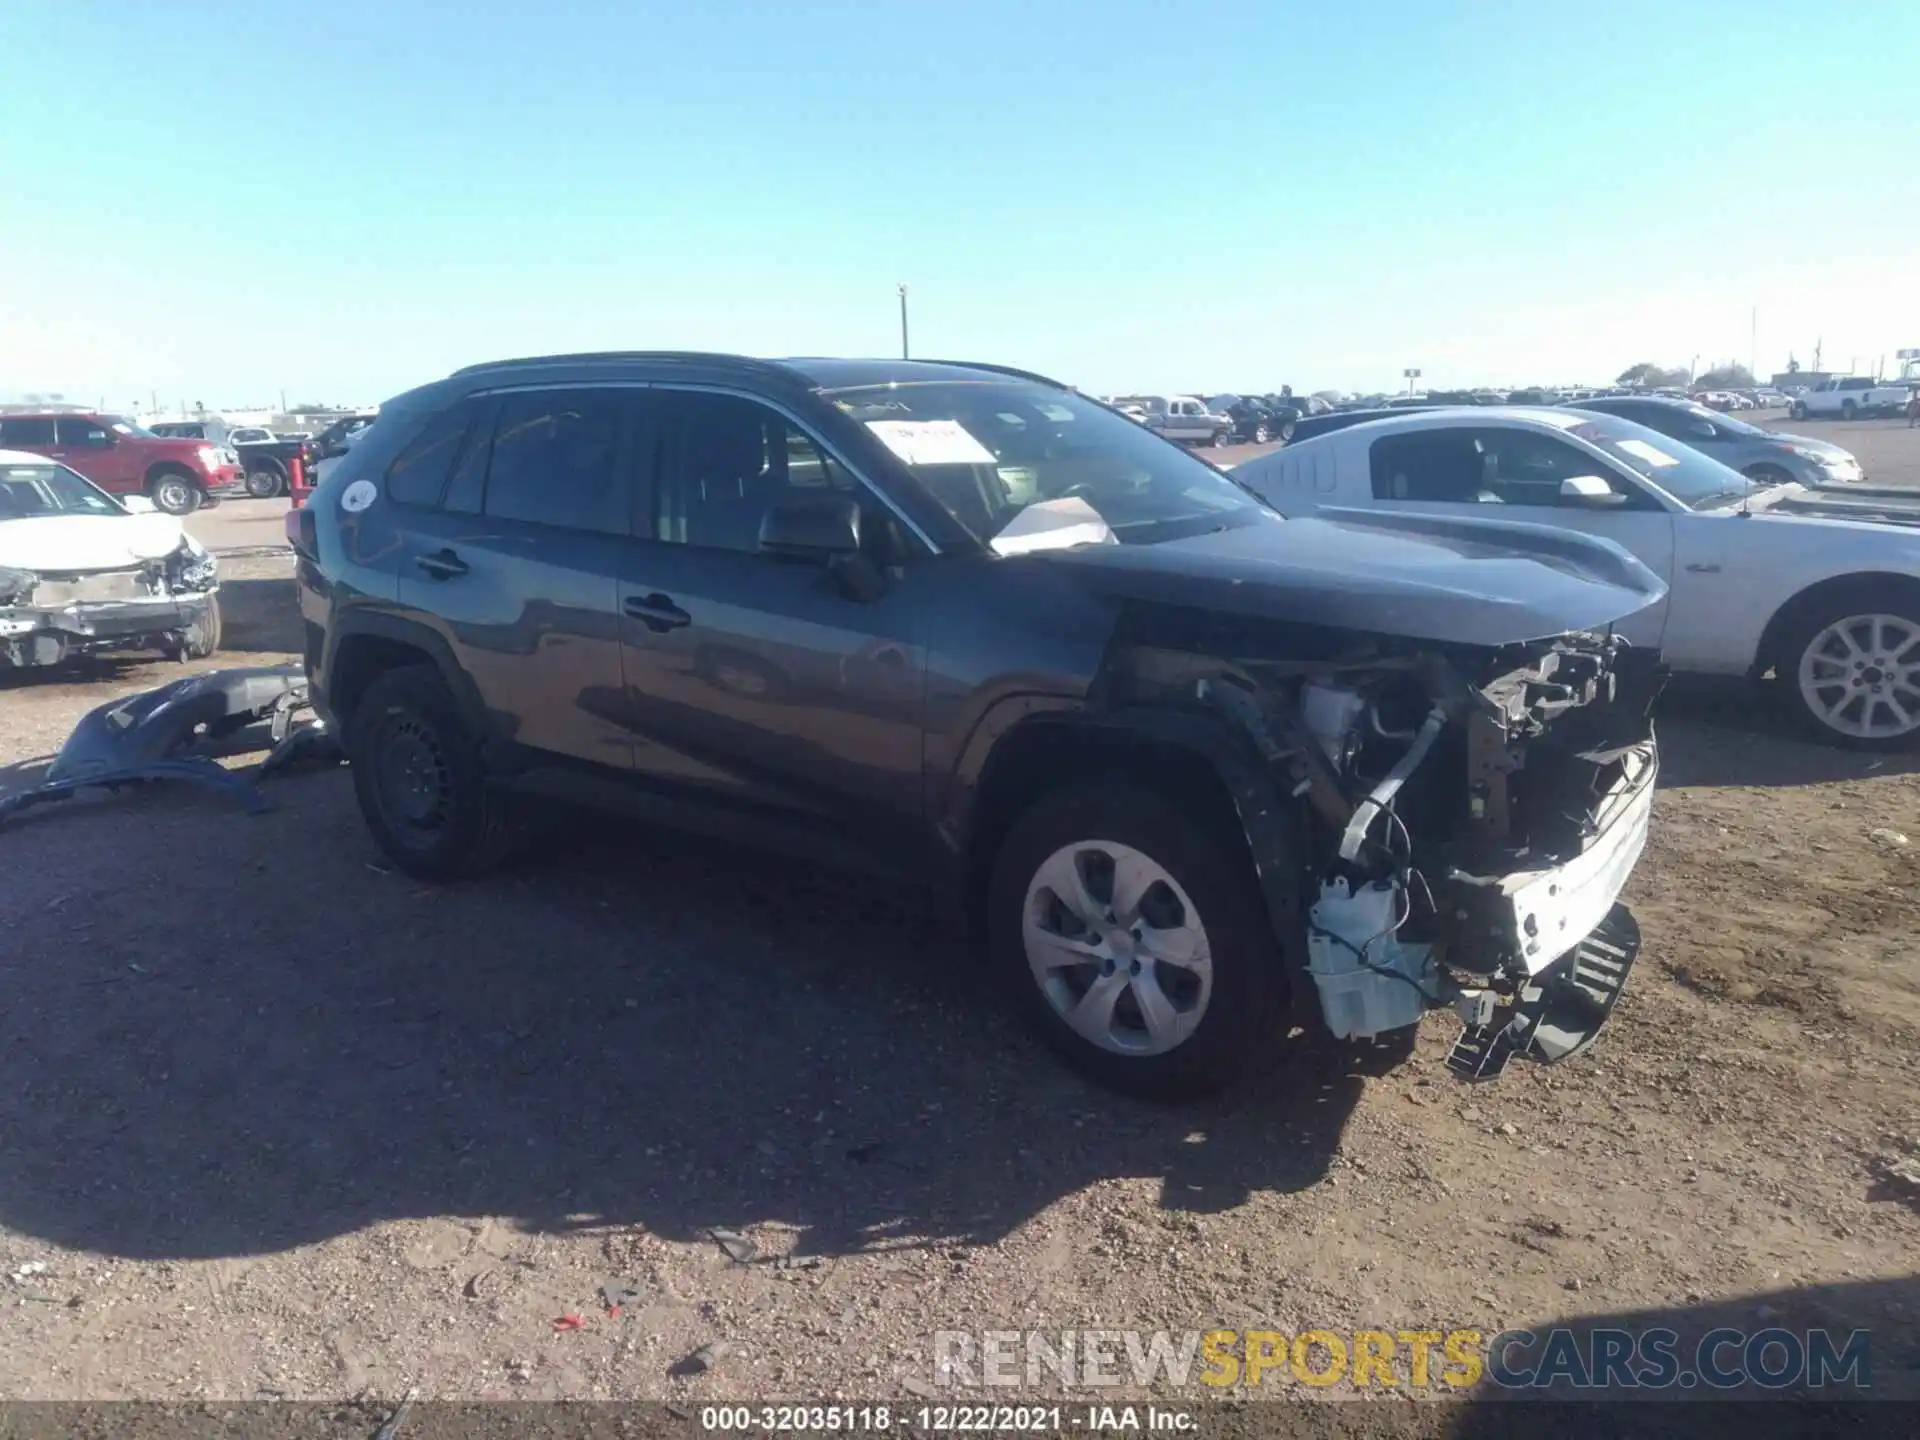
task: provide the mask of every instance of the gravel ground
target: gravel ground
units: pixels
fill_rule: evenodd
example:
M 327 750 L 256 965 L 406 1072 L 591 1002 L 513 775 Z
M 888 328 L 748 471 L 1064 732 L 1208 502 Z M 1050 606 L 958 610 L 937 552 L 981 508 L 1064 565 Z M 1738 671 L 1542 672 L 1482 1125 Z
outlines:
M 912 896 L 719 846 L 585 821 L 489 883 L 427 890 L 388 870 L 364 833 L 342 770 L 270 780 L 276 808 L 251 818 L 214 796 L 162 790 L 35 812 L 0 832 L 9 878 L 0 934 L 0 1393 L 15 1398 L 469 1398 L 897 1398 L 926 1393 L 935 1331 L 1003 1327 L 1537 1328 L 1555 1321 L 1870 1327 L 1880 1389 L 1920 1392 L 1919 1188 L 1897 1177 L 1918 1158 L 1920 758 L 1855 756 L 1799 743 L 1737 693 L 1670 696 L 1655 837 L 1630 889 L 1648 944 L 1613 1025 L 1584 1060 L 1466 1089 L 1442 1070 L 1448 1026 L 1429 1022 L 1412 1055 L 1300 1053 L 1260 1088 L 1193 1108 L 1144 1107 L 1085 1086 L 1007 1026 L 967 953 Z M 28 781 L 87 707 L 181 673 L 173 664 L 127 663 L 8 682 L 0 690 L 0 790 Z M 286 558 L 253 554 L 228 561 L 228 664 L 291 659 L 294 621 Z M 614 1316 L 601 1301 L 608 1282 L 634 1291 Z M 687 1358 L 717 1341 L 726 1349 L 700 1374 Z M 240 503 L 194 522 L 243 525 Z

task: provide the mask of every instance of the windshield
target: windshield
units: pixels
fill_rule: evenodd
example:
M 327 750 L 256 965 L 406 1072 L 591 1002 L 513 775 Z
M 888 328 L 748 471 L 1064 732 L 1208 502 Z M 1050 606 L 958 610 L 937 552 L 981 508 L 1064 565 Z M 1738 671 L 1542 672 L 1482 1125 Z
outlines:
M 1773 438 L 1773 432 L 1727 414 L 1713 411 L 1701 406 L 1691 405 L 1684 407 L 1684 414 L 1690 419 L 1705 421 L 1720 430 L 1731 434 L 1746 437 Z
M 933 381 L 827 391 L 827 398 L 870 429 L 957 520 L 983 542 L 990 542 L 1029 507 L 1054 501 L 1059 511 L 1091 509 L 1121 543 L 1152 543 L 1248 522 L 1265 508 L 1215 468 L 1112 411 L 1071 392 L 1018 381 Z
M 0 464 L 0 521 L 48 515 L 77 514 L 120 515 L 126 513 L 117 502 L 73 471 L 56 464 Z
M 1568 432 L 1596 446 L 1692 510 L 1706 510 L 1737 502 L 1756 488 L 1744 475 L 1688 446 L 1635 423 L 1613 416 L 1603 416 L 1572 426 Z M 1720 424 L 1726 417 L 1713 415 L 1714 424 Z

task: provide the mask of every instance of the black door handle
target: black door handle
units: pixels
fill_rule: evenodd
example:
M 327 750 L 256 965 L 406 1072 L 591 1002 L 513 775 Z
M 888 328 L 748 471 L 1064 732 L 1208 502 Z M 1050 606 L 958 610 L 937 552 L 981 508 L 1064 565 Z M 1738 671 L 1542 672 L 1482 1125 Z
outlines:
M 415 558 L 415 565 L 432 578 L 441 580 L 466 575 L 470 567 L 449 548 L 432 554 L 422 555 Z
M 624 614 L 640 620 L 657 634 L 689 625 L 692 617 L 684 610 L 675 605 L 671 598 L 658 591 L 645 596 L 629 595 L 623 603 Z

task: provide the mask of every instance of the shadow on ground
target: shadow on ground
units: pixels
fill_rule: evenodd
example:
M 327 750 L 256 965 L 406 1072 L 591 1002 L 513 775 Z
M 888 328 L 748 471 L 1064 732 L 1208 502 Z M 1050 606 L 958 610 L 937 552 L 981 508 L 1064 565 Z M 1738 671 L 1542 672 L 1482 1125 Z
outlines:
M 1009 1025 L 971 951 L 914 899 L 757 855 L 589 823 L 490 883 L 429 891 L 385 870 L 366 840 L 343 772 L 280 781 L 278 811 L 256 818 L 183 790 L 132 795 L 71 824 L 35 815 L 0 836 L 36 898 L 0 923 L 0 1085 L 13 1098 L 0 1125 L 0 1223 L 74 1247 L 133 1257 L 225 1257 L 277 1250 L 394 1217 L 504 1215 L 550 1231 L 637 1224 L 675 1239 L 772 1220 L 798 1227 L 800 1252 L 841 1253 L 916 1241 L 991 1241 L 1093 1181 L 1156 1176 L 1168 1209 L 1208 1213 L 1321 1180 L 1364 1081 L 1352 1059 L 1306 1050 L 1264 1083 L 1218 1103 L 1168 1110 L 1088 1088 Z
M 1661 751 L 1662 787 L 1772 787 L 1817 784 L 1910 773 L 1920 766 L 1920 745 L 1902 751 L 1870 753 L 1808 739 L 1794 722 L 1775 682 L 1720 681 L 1680 676 L 1670 683 L 1655 709 Z
M 1920 1399 L 1920 1331 L 1913 1318 L 1920 1303 L 1920 1277 L 1797 1286 L 1712 1302 L 1517 1322 L 1502 1350 L 1507 1384 L 1493 1382 L 1494 1360 L 1473 1404 L 1453 1411 L 1453 1434 L 1476 1437 L 1549 1433 L 1635 1435 L 1753 1434 L 1755 1425 L 1764 1434 L 1911 1434 L 1911 1402 Z M 1723 1404 L 1702 1415 L 1700 1402 L 1770 1400 L 1808 1402 L 1783 1413 L 1750 1404 Z M 1580 1424 L 1580 1406 L 1553 1402 L 1598 1401 L 1594 1429 Z M 1628 1337 L 1617 1363 L 1607 1365 L 1609 1333 Z M 1817 1402 L 1841 1402 L 1824 1415 Z M 1671 1364 L 1661 1361 L 1655 1346 L 1666 1349 Z

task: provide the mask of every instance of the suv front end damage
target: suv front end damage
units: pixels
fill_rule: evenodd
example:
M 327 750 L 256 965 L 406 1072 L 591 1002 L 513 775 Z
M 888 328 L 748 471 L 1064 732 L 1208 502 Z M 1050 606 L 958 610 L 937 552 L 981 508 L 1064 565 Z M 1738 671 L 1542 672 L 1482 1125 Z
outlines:
M 217 561 L 196 542 L 186 537 L 178 548 L 165 558 L 135 560 L 112 568 L 69 571 L 0 568 L 0 666 L 22 668 L 57 664 L 73 655 L 95 651 L 149 649 L 179 656 L 203 650 L 211 602 L 218 589 Z
M 1137 612 L 1112 666 L 1113 695 L 1127 702 L 1199 704 L 1235 730 L 1297 808 L 1302 935 L 1283 936 L 1332 1036 L 1360 1039 L 1411 1026 L 1430 1010 L 1451 1008 L 1463 1024 L 1448 1064 L 1462 1079 L 1493 1079 L 1516 1055 L 1552 1063 L 1583 1052 L 1611 1012 L 1640 947 L 1637 927 L 1619 897 L 1646 841 L 1658 766 L 1650 710 L 1661 680 L 1656 658 L 1609 634 L 1574 632 L 1543 641 L 1486 647 L 1241 623 L 1225 645 L 1218 624 L 1189 633 L 1171 612 Z

